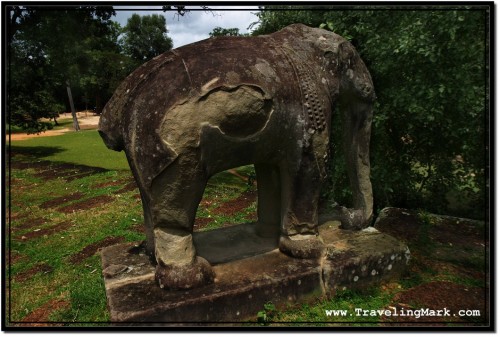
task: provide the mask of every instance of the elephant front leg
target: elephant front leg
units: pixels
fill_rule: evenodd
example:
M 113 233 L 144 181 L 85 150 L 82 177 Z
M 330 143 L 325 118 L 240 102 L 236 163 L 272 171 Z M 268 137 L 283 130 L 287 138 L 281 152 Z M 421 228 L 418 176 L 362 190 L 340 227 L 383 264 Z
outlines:
M 214 277 L 214 273 L 211 266 L 208 261 L 201 257 L 196 255 L 196 251 L 193 244 L 192 235 L 189 231 L 177 229 L 157 227 L 154 231 L 155 239 L 155 248 L 157 264 L 155 274 L 155 278 L 161 288 L 174 289 L 187 289 L 202 286 L 213 282 Z
M 320 173 L 321 169 L 315 157 L 312 153 L 304 156 L 302 160 L 298 171 L 290 174 L 288 170 L 282 170 L 282 223 L 281 234 L 279 244 L 279 249 L 283 252 L 294 257 L 303 258 L 314 258 L 322 256 L 324 249 L 324 245 L 318 231 L 318 205 L 320 190 L 322 179 Z
M 214 276 L 211 266 L 204 258 L 197 256 L 192 234 L 196 210 L 201 199 L 206 183 L 206 179 L 200 171 L 193 167 L 193 162 L 189 165 L 183 165 L 182 159 L 172 165 L 153 181 L 152 197 L 152 210 L 154 226 L 155 255 L 157 263 L 155 278 L 161 288 L 176 289 L 185 289 L 197 287 L 213 282 Z

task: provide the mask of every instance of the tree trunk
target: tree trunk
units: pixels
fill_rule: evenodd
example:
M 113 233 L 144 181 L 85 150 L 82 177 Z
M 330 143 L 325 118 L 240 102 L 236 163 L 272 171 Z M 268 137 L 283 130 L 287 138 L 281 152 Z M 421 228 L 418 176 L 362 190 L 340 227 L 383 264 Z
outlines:
M 96 95 L 96 103 L 95 112 L 98 116 L 99 115 L 101 114 L 103 109 L 101 97 L 99 92 L 97 92 Z
M 66 81 L 67 89 L 67 90 L 70 106 L 73 119 L 73 126 L 75 130 L 75 131 L 79 131 L 80 129 L 77 117 L 76 112 L 73 101 L 73 99 L 71 91 L 69 79 Z

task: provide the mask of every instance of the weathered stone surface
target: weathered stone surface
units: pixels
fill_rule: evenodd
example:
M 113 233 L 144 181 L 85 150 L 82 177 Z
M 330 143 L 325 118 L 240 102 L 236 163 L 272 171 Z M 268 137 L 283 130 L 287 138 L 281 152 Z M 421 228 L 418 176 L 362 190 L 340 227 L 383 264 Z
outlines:
M 278 234 L 264 238 L 257 234 L 257 230 L 258 224 L 252 223 L 241 224 L 241 225 L 225 227 L 215 231 L 193 232 L 193 238 L 198 254 L 206 259 L 213 264 L 217 264 L 245 258 L 273 251 L 278 247 Z
M 364 288 L 368 286 L 389 280 L 400 275 L 409 263 L 410 255 L 409 248 L 398 240 L 371 227 L 355 232 L 336 230 L 337 223 L 328 222 L 321 227 L 323 239 L 331 243 L 327 246 L 326 259 L 323 266 L 323 276 L 327 293 L 334 295 L 339 290 Z
M 109 149 L 125 152 L 141 194 L 148 254 L 155 255 L 158 264 L 156 271 L 158 280 L 167 288 L 171 284 L 181 288 L 180 273 L 211 281 L 210 266 L 196 258 L 192 235 L 196 212 L 208 179 L 218 172 L 244 165 L 255 165 L 259 189 L 258 201 L 259 232 L 265 236 L 281 235 L 278 246 L 282 251 L 299 258 L 317 258 L 321 253 L 320 242 L 301 237 L 318 235 L 317 215 L 320 189 L 327 174 L 332 113 L 337 105 L 344 113 L 344 139 L 348 171 L 354 197 L 353 210 L 342 208 L 338 215 L 345 228 L 360 229 L 368 226 L 373 212 L 373 199 L 370 178 L 369 149 L 373 105 L 375 92 L 369 71 L 350 42 L 332 32 L 295 23 L 273 34 L 256 37 L 224 37 L 207 39 L 166 52 L 140 66 L 122 82 L 103 110 L 99 124 L 99 132 Z M 184 288 L 201 283 L 185 278 Z
M 198 249 L 198 255 L 207 259 L 213 266 L 215 278 L 212 284 L 186 290 L 161 290 L 155 282 L 155 267 L 148 258 L 147 254 L 136 245 L 130 243 L 108 247 L 102 251 L 103 270 L 109 270 L 110 266 L 122 265 L 127 267 L 125 271 L 112 276 L 105 274 L 105 285 L 112 322 L 151 322 L 191 323 L 200 322 L 240 322 L 256 318 L 257 312 L 263 309 L 265 303 L 271 302 L 278 307 L 304 302 L 309 302 L 321 297 L 332 297 L 340 289 L 351 289 L 398 277 L 406 265 L 408 257 L 408 248 L 390 236 L 383 234 L 372 228 L 362 231 L 341 230 L 339 222 L 328 222 L 320 226 L 320 233 L 325 243 L 325 255 L 314 259 L 299 259 L 290 257 L 277 250 L 277 240 L 263 239 L 260 244 L 256 240 L 256 224 L 240 225 L 204 233 L 201 241 L 206 245 Z M 217 244 L 206 244 L 207 240 L 223 237 L 225 233 L 235 239 L 224 246 L 228 253 L 224 257 Z

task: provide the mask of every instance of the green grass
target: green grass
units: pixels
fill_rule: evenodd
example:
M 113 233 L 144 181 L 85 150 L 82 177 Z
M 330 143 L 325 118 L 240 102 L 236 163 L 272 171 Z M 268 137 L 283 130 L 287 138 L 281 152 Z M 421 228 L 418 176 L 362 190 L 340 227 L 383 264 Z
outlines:
M 315 303 L 309 304 L 300 304 L 287 308 L 281 310 L 277 310 L 272 303 L 266 304 L 263 309 L 256 314 L 257 320 L 261 325 L 273 325 L 273 323 L 294 323 L 294 326 L 311 326 L 311 322 L 316 326 L 328 326 L 332 324 L 339 323 L 351 326 L 378 326 L 381 317 L 371 316 L 366 316 L 359 312 L 359 309 L 368 310 L 380 310 L 389 306 L 394 295 L 394 291 L 381 291 L 378 287 L 373 287 L 361 291 L 341 291 L 333 298 L 328 300 L 318 299 Z M 326 310 L 332 310 L 345 311 L 345 316 L 341 315 L 336 315 L 327 316 Z
M 11 147 L 14 152 L 25 154 L 32 154 L 42 160 L 49 160 L 55 162 L 64 162 L 103 168 L 111 170 L 130 170 L 128 165 L 124 152 L 117 152 L 107 149 L 97 131 L 95 130 L 86 130 L 77 132 L 70 132 L 57 136 L 31 138 L 26 140 L 16 141 L 11 141 Z
M 38 175 L 40 168 L 12 169 L 10 173 L 10 199 L 12 220 L 7 226 L 12 231 L 6 247 L 18 260 L 6 268 L 6 276 L 10 278 L 7 322 L 19 322 L 41 307 L 57 298 L 68 303 L 49 314 L 48 321 L 76 325 L 86 322 L 107 322 L 110 316 L 107 307 L 100 257 L 94 254 L 77 263 L 72 263 L 70 259 L 87 247 L 109 237 L 121 237 L 126 243 L 144 240 L 144 234 L 137 231 L 137 226 L 143 221 L 142 206 L 136 189 L 124 192 L 119 192 L 132 178 L 124 154 L 107 150 L 96 131 L 68 132 L 62 136 L 38 137 L 23 141 L 14 141 L 11 145 L 16 154 L 12 159 L 14 163 L 18 161 L 48 161 L 54 163 L 71 163 L 104 168 L 108 170 L 69 181 L 61 177 L 47 180 Z M 355 308 L 372 309 L 381 309 L 391 305 L 395 294 L 423 283 L 439 280 L 444 280 L 471 286 L 482 286 L 478 279 L 464 278 L 449 271 L 441 271 L 422 261 L 413 259 L 410 268 L 412 273 L 399 280 L 396 286 L 386 289 L 377 287 L 368 289 L 362 293 L 347 291 L 330 300 L 319 298 L 312 304 L 300 304 L 278 309 L 271 303 L 255 314 L 255 318 L 251 323 L 257 325 L 273 325 L 294 322 L 294 326 L 330 326 L 337 324 L 344 326 L 376 326 L 381 323 L 379 317 L 361 317 L 355 315 Z M 197 216 L 213 219 L 203 230 L 218 228 L 226 224 L 248 222 L 248 216 L 256 212 L 256 202 L 234 214 L 218 214 L 215 210 L 222 205 L 237 198 L 251 187 L 243 179 L 227 172 L 222 172 L 209 180 L 203 199 L 209 202 L 198 209 Z M 453 249 L 440 246 L 432 241 L 430 231 L 434 225 L 433 219 L 421 211 L 422 230 L 415 241 L 416 247 L 411 247 L 412 253 L 419 251 L 427 259 L 432 258 L 435 249 L 441 249 L 453 257 Z M 113 201 L 93 208 L 67 213 L 60 211 L 60 207 L 102 196 L 112 197 Z M 58 232 L 25 240 L 19 237 L 68 221 L 70 226 Z M 466 262 L 450 259 L 446 262 L 479 271 L 480 256 L 473 252 L 465 252 L 471 257 Z M 42 203 L 78 192 L 84 195 L 80 200 L 63 202 L 51 208 L 41 208 Z M 36 274 L 22 282 L 17 278 L 41 263 L 51 268 L 50 272 Z M 346 310 L 350 315 L 343 317 L 327 317 L 324 310 Z M 235 169 L 242 176 L 255 176 L 252 165 Z M 36 219 L 44 219 L 45 223 L 28 228 Z
M 78 263 L 71 263 L 70 259 L 87 247 L 108 237 L 121 237 L 124 241 L 133 242 L 144 240 L 145 236 L 136 230 L 143 220 L 142 208 L 137 189 L 118 193 L 131 179 L 131 174 L 123 153 L 117 153 L 107 149 L 96 131 L 79 131 L 57 136 L 33 138 L 21 141 L 13 141 L 11 145 L 16 155 L 11 158 L 13 162 L 29 162 L 48 161 L 53 165 L 40 168 L 12 169 L 10 177 L 10 207 L 12 219 L 8 225 L 12 234 L 6 246 L 14 256 L 22 256 L 21 260 L 6 268 L 6 275 L 11 280 L 9 292 L 9 322 L 20 322 L 35 310 L 55 299 L 62 299 L 70 304 L 66 307 L 60 308 L 49 315 L 48 320 L 76 324 L 80 322 L 105 322 L 109 320 L 101 268 L 100 257 L 96 255 L 90 256 Z M 247 188 L 246 181 L 225 172 L 215 176 L 210 180 L 204 197 L 212 201 L 212 209 L 239 196 Z M 41 171 L 51 169 L 62 163 L 68 163 L 99 167 L 110 170 L 68 181 L 61 177 L 48 180 L 36 175 Z M 58 210 L 61 207 L 102 196 L 113 196 L 113 202 L 67 214 Z M 246 214 L 245 210 L 233 215 L 214 215 L 214 222 L 209 228 L 216 228 L 226 223 L 235 223 Z M 52 234 L 27 239 L 20 238 L 34 232 L 47 229 L 64 222 L 71 222 L 70 227 Z M 84 194 L 81 199 L 61 203 L 49 209 L 41 207 L 42 203 L 74 193 Z M 52 270 L 47 273 L 37 273 L 23 281 L 16 279 L 41 263 Z M 253 172 L 253 167 L 238 168 L 241 175 Z M 46 221 L 29 228 L 38 218 Z

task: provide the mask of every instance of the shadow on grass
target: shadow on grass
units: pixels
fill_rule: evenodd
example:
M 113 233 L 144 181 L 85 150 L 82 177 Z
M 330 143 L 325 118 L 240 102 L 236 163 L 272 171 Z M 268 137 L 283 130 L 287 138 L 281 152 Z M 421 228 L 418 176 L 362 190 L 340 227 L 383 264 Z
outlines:
M 31 157 L 34 159 L 38 159 L 47 157 L 67 150 L 63 148 L 58 146 L 51 147 L 43 146 L 34 146 L 30 147 L 22 146 L 16 146 L 10 145 L 10 153 L 11 157 L 15 157 L 17 155 L 21 155 Z
M 23 169 L 32 168 L 40 171 L 35 175 L 46 180 L 60 178 L 64 178 L 68 181 L 86 177 L 90 175 L 106 172 L 109 171 L 104 168 L 72 163 L 61 162 L 46 160 L 42 160 L 46 158 L 61 152 L 66 151 L 66 149 L 56 146 L 55 147 L 39 146 L 33 147 L 11 146 L 11 158 L 10 167 L 16 169 Z

